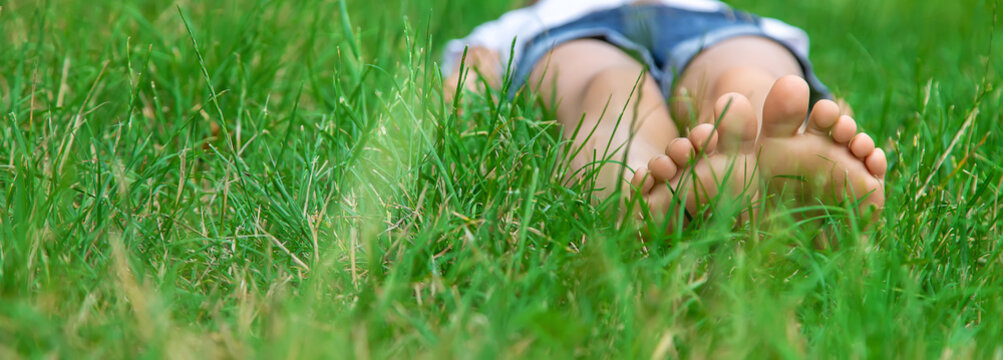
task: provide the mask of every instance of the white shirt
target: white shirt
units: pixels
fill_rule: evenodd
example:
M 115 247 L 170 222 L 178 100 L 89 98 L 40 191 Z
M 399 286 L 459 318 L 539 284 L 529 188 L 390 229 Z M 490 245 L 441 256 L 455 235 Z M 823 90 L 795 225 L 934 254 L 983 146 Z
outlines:
M 527 42 L 546 30 L 569 22 L 590 13 L 605 10 L 632 3 L 662 4 L 693 11 L 719 11 L 729 7 L 718 0 L 541 0 L 534 5 L 507 12 L 498 19 L 476 27 L 471 34 L 464 38 L 451 40 L 446 45 L 441 69 L 446 77 L 453 73 L 466 47 L 483 47 L 500 54 L 502 67 L 511 59 L 519 59 Z M 807 55 L 808 51 L 808 39 L 806 34 L 801 30 L 775 19 L 762 18 L 762 30 L 771 36 L 783 42 L 797 53 Z
M 511 58 L 518 59 L 526 43 L 545 30 L 564 24 L 590 13 L 609 9 L 636 2 L 671 5 L 675 7 L 696 11 L 716 11 L 726 7 L 722 2 L 714 0 L 540 0 L 536 4 L 508 12 L 498 19 L 478 26 L 466 38 L 450 40 L 446 45 L 442 70 L 448 76 L 454 71 L 465 47 L 483 47 L 501 54 L 501 63 L 506 65 Z M 515 39 L 514 54 L 511 50 L 513 39 Z

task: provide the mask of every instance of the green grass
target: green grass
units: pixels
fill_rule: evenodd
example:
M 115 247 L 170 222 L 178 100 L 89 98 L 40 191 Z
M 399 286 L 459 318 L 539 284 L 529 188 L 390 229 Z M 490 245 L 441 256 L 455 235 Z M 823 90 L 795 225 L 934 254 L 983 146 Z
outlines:
M 865 239 L 852 227 L 836 231 L 837 249 L 814 248 L 815 227 L 781 219 L 769 225 L 732 225 L 727 206 L 698 226 L 639 241 L 639 225 L 615 222 L 615 201 L 590 201 L 587 185 L 561 185 L 564 153 L 557 123 L 528 97 L 509 102 L 467 93 L 461 114 L 440 100 L 436 63 L 442 44 L 517 5 L 504 0 L 475 1 L 60 1 L 10 0 L 0 4 L 0 337 L 0 358 L 258 357 L 263 358 L 367 357 L 584 357 L 647 358 L 684 357 L 989 358 L 1003 356 L 1003 263 L 1000 218 L 1003 27 L 993 25 L 998 4 L 988 0 L 932 1 L 732 2 L 738 7 L 785 20 L 809 31 L 818 76 L 852 104 L 860 122 L 890 154 L 887 210 Z

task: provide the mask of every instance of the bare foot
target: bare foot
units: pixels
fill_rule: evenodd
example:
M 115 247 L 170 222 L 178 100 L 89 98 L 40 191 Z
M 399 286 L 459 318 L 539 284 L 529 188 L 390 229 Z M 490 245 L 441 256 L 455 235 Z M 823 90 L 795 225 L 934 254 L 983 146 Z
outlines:
M 717 131 L 712 124 L 702 124 L 693 128 L 688 136 L 673 140 L 667 147 L 664 154 L 652 158 L 646 166 L 635 171 L 630 183 L 643 198 L 645 207 L 657 219 L 667 215 L 671 217 L 684 206 L 687 217 L 702 216 L 709 208 L 705 205 L 712 204 L 724 192 L 731 198 L 755 198 L 758 194 L 758 183 L 754 160 L 755 130 L 759 127 L 752 106 L 746 98 L 736 94 L 728 94 L 720 98 L 715 107 L 720 123 Z
M 835 204 L 845 200 L 853 201 L 859 214 L 862 210 L 875 209 L 876 215 L 884 205 L 884 177 L 887 167 L 886 157 L 882 149 L 876 147 L 871 137 L 864 133 L 857 133 L 857 126 L 852 117 L 840 114 L 840 108 L 835 102 L 824 100 L 818 101 L 812 109 L 807 126 L 803 126 L 808 111 L 809 89 L 804 80 L 796 76 L 785 76 L 776 81 L 766 98 L 763 110 L 762 136 L 758 144 L 759 166 L 768 183 L 771 194 L 779 194 L 785 191 L 802 204 Z

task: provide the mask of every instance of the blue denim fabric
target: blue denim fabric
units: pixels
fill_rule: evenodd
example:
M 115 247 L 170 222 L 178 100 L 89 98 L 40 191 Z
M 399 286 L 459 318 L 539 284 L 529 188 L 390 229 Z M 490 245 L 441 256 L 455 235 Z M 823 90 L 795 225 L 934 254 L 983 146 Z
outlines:
M 694 11 L 663 5 L 626 5 L 617 8 L 591 13 L 568 23 L 545 31 L 527 43 L 521 57 L 516 61 L 512 74 L 512 83 L 508 94 L 511 99 L 525 84 L 535 64 L 557 45 L 573 40 L 585 38 L 601 39 L 622 49 L 646 65 L 651 76 L 658 82 L 664 96 L 668 97 L 672 92 L 674 79 L 700 51 L 717 43 L 736 36 L 759 36 L 770 38 L 760 27 L 760 16 L 730 9 L 716 12 Z M 832 98 L 831 93 L 812 72 L 811 65 L 805 54 L 800 54 L 787 47 L 800 63 L 810 86 L 812 102 L 825 98 Z

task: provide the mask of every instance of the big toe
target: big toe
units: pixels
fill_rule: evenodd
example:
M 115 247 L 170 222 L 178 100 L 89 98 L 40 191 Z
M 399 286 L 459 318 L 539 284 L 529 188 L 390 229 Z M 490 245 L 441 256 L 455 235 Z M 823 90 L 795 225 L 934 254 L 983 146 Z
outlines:
M 775 137 L 790 136 L 795 135 L 807 116 L 809 104 L 809 86 L 800 76 L 788 75 L 777 80 L 767 95 L 763 108 L 763 118 L 762 131 L 764 136 Z

